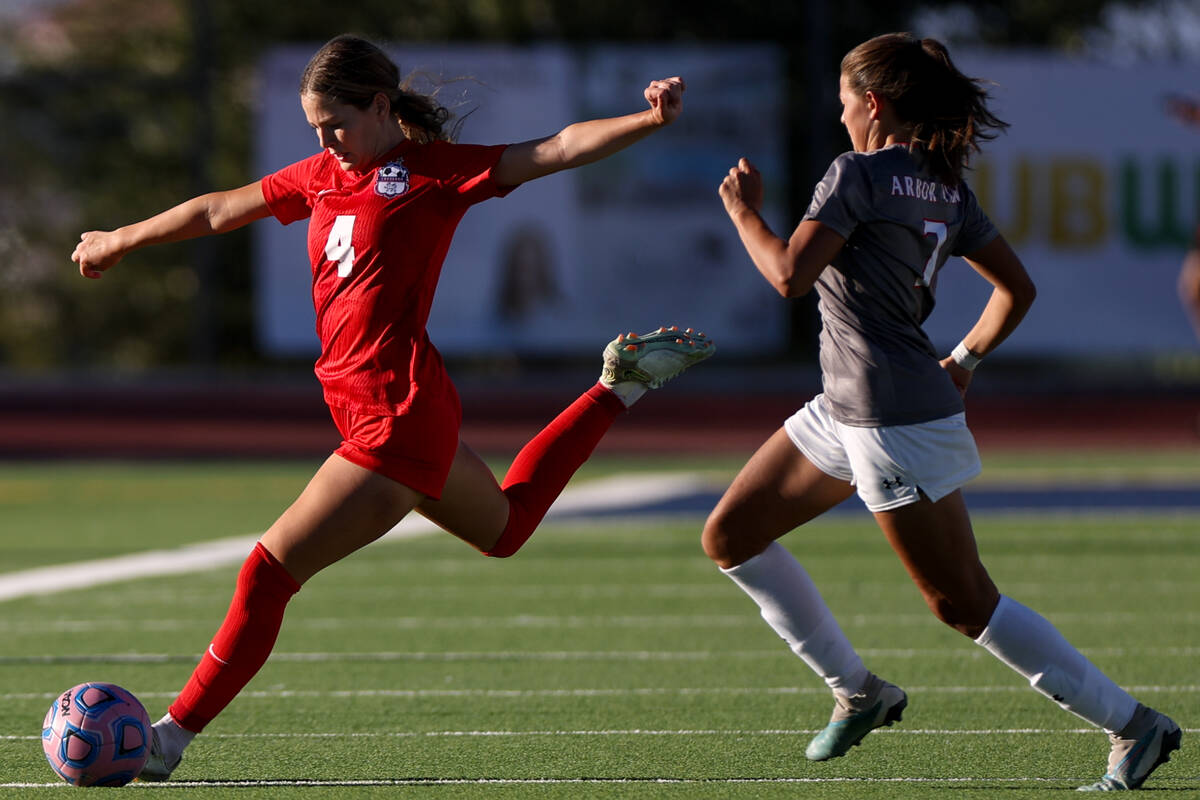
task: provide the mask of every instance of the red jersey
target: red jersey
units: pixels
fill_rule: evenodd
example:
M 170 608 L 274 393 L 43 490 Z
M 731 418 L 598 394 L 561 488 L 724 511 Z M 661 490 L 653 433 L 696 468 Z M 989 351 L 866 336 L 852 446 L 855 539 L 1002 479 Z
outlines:
M 328 404 L 370 415 L 404 415 L 422 392 L 422 404 L 444 397 L 457 403 L 457 397 L 425 329 L 442 265 L 456 227 L 470 205 L 512 190 L 496 185 L 491 172 L 505 147 L 435 143 L 421 144 L 405 140 L 365 172 L 343 171 L 334 157 L 323 151 L 262 178 L 262 190 L 271 213 L 284 224 L 310 217 L 308 241 L 317 332 L 322 350 L 314 368 Z

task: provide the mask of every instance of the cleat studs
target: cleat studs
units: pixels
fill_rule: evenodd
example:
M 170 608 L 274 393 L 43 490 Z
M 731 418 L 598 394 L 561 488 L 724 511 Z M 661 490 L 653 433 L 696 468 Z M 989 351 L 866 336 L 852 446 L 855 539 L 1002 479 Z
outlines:
M 623 348 L 628 352 L 636 352 L 638 349 L 638 345 L 634 344 L 628 344 Z

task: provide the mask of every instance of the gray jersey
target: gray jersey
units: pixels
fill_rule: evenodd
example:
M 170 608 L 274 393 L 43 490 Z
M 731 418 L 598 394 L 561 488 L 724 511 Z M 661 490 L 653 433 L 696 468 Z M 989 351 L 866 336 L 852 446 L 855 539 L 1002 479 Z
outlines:
M 932 311 L 938 271 L 950 256 L 967 254 L 990 242 L 998 233 L 964 182 L 954 187 L 938 182 L 902 144 L 867 153 L 844 153 L 836 159 L 817 188 L 804 218 L 819 221 L 847 239 L 845 246 L 816 282 L 821 316 L 820 359 L 824 392 L 834 418 L 848 425 L 868 427 L 914 424 L 962 412 L 962 400 L 921 325 Z

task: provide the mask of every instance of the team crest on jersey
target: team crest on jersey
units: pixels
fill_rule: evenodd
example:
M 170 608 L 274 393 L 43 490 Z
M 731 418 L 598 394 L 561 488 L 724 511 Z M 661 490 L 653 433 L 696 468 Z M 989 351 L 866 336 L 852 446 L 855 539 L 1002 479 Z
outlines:
M 403 163 L 403 159 L 397 159 L 386 164 L 378 169 L 375 190 L 377 194 L 386 197 L 393 197 L 401 195 L 407 192 L 409 188 L 409 172 Z

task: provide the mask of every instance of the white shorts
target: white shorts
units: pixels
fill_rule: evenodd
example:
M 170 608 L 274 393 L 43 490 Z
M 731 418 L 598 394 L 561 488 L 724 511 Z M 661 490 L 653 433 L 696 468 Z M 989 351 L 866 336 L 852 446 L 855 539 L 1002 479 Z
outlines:
M 964 413 L 932 421 L 909 425 L 878 427 L 854 427 L 832 419 L 824 395 L 819 394 L 783 424 L 789 438 L 813 464 L 828 475 L 851 483 L 871 512 L 890 510 L 918 501 L 923 494 L 935 503 L 981 473 L 981 465 L 974 439 L 966 425 Z

